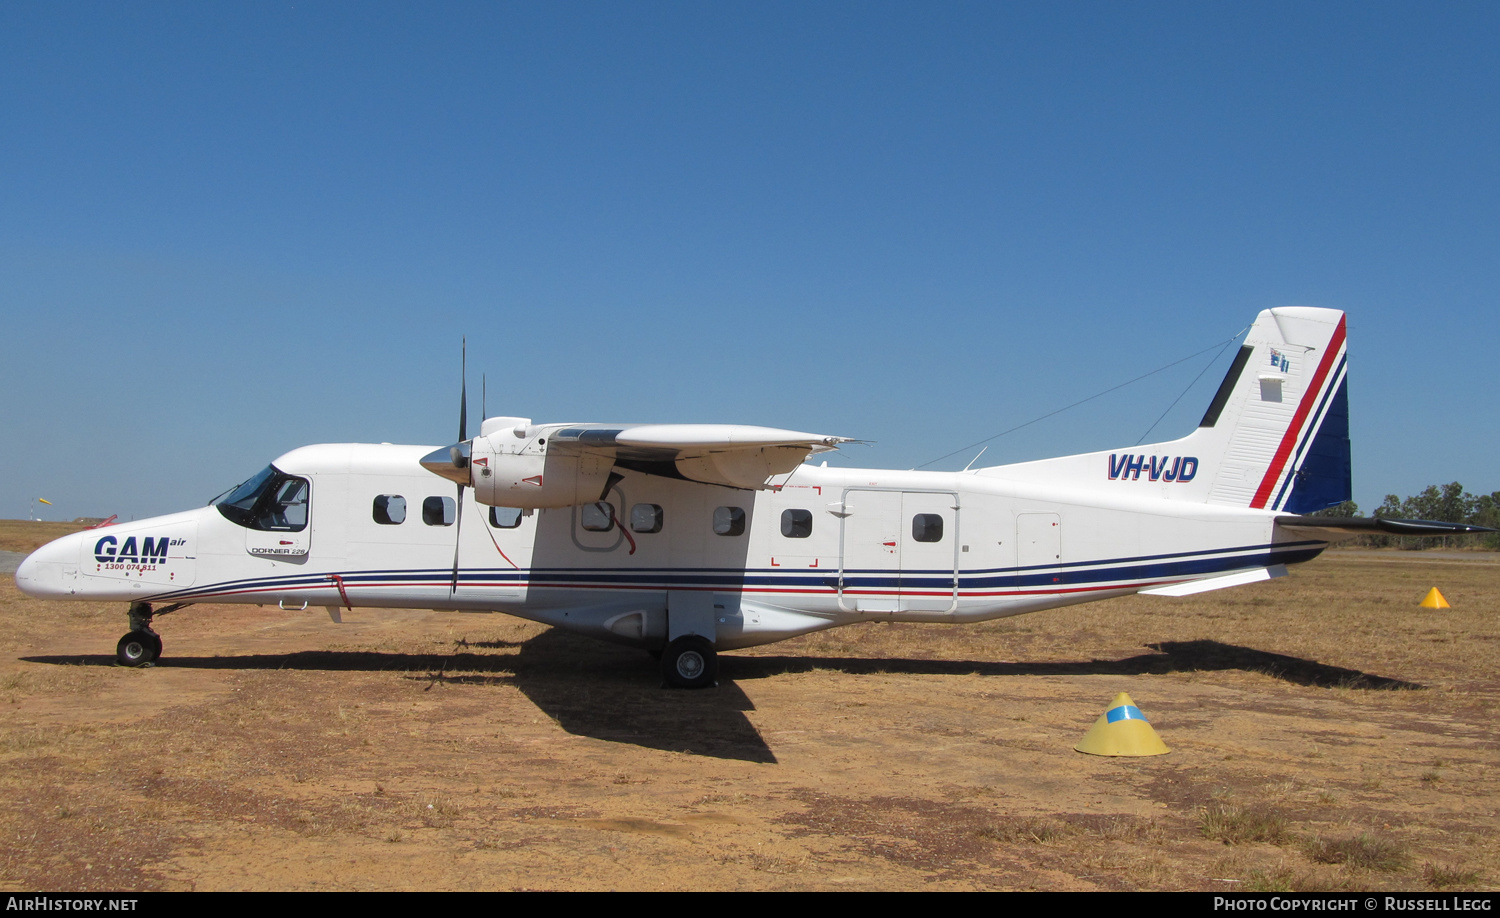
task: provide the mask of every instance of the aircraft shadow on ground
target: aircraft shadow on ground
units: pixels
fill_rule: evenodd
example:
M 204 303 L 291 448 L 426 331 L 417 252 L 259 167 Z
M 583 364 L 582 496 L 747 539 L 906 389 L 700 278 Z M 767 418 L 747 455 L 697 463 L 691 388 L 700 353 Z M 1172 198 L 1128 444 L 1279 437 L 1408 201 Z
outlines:
M 497 642 L 471 643 L 468 648 L 520 647 L 516 654 L 483 654 L 464 650 L 449 655 L 359 651 L 303 651 L 286 654 L 253 654 L 200 657 L 173 655 L 169 648 L 159 667 L 216 670 L 276 670 L 342 672 L 398 672 L 428 690 L 455 685 L 513 685 L 569 734 L 688 754 L 772 764 L 777 758 L 745 714 L 754 707 L 741 688 L 730 680 L 722 680 L 716 688 L 699 691 L 682 691 L 663 688 L 657 663 L 643 651 L 607 644 L 552 629 L 522 643 Z M 24 657 L 27 662 L 58 665 L 115 666 L 113 655 Z
M 165 656 L 161 666 L 199 669 L 401 672 L 429 690 L 448 685 L 513 685 L 570 734 L 644 747 L 733 760 L 774 764 L 778 759 L 745 714 L 755 707 L 738 683 L 785 674 L 833 670 L 853 675 L 874 674 L 1016 676 L 1061 675 L 1132 675 L 1235 670 L 1250 671 L 1309 687 L 1373 690 L 1412 690 L 1425 686 L 1286 655 L 1208 640 L 1148 644 L 1154 652 L 1116 660 L 1066 661 L 1041 663 L 788 656 L 721 656 L 720 684 L 714 689 L 691 691 L 663 689 L 656 664 L 641 651 L 598 642 L 554 629 L 519 644 L 493 642 L 469 647 L 520 647 L 516 654 L 494 655 L 464 651 L 447 655 L 357 651 L 302 651 L 297 653 L 202 657 Z M 27 662 L 60 665 L 114 666 L 113 655 L 22 657 Z
M 1063 661 L 1033 663 L 982 661 L 768 656 L 733 658 L 729 676 L 739 679 L 763 678 L 789 672 L 806 672 L 829 669 L 856 674 L 893 673 L 921 675 L 1039 676 L 1044 675 L 1133 675 L 1236 670 L 1255 672 L 1309 687 L 1379 690 L 1409 690 L 1426 688 L 1420 684 L 1370 674 L 1304 659 L 1210 640 L 1165 642 L 1146 645 L 1157 652 L 1115 660 Z

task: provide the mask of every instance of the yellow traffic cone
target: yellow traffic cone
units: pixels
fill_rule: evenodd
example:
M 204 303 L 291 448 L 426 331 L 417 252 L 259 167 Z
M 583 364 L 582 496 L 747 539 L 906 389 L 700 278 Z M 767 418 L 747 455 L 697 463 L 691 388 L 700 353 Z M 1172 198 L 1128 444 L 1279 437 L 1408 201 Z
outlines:
M 1437 588 L 1432 587 L 1421 602 L 1420 607 L 1436 609 L 1447 609 L 1452 607 Z
M 1104 714 L 1099 717 L 1075 749 L 1086 754 L 1106 756 L 1153 756 L 1170 752 L 1127 693 L 1117 694 Z

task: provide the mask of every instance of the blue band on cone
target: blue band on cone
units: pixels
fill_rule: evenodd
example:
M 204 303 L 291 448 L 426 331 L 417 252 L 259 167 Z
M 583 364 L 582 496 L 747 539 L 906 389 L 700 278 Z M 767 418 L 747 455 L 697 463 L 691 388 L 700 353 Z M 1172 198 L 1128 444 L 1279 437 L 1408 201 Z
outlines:
M 1137 720 L 1146 722 L 1146 719 L 1140 710 L 1133 705 L 1123 705 L 1106 712 L 1106 719 L 1108 723 L 1113 723 L 1125 720 Z

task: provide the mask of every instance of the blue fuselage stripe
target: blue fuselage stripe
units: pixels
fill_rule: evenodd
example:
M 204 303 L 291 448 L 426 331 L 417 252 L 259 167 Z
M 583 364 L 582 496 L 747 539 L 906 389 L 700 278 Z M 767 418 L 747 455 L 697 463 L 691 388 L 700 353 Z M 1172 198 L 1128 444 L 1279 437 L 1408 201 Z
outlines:
M 840 588 L 851 589 L 953 590 L 955 573 L 947 570 L 902 571 L 833 569 L 817 574 L 759 569 L 702 569 L 689 571 L 667 568 L 622 570 L 553 568 L 513 569 L 460 570 L 459 584 L 639 589 L 643 588 L 708 587 L 730 591 L 742 589 L 820 591 Z M 1297 542 L 1247 546 L 1203 552 L 1188 552 L 1033 567 L 957 572 L 958 591 L 996 591 L 1169 580 L 1278 564 L 1296 564 L 1312 559 L 1324 549 L 1322 542 Z M 156 598 L 206 598 L 225 594 L 337 588 L 333 574 L 242 579 L 161 594 Z M 436 568 L 360 571 L 337 574 L 346 589 L 448 583 L 452 570 Z

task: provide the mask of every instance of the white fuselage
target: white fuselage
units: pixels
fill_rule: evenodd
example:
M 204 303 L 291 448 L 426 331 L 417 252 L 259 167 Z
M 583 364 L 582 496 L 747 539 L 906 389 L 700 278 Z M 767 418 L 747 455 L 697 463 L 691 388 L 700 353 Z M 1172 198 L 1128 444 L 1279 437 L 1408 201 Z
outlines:
M 452 525 L 457 487 L 424 470 L 417 461 L 433 447 L 333 443 L 296 450 L 275 461 L 277 470 L 309 481 L 305 526 L 297 532 L 264 532 L 232 522 L 216 506 L 74 534 L 29 556 L 17 574 L 18 585 L 34 596 L 155 603 L 280 603 L 286 606 L 408 607 L 503 612 L 625 643 L 657 648 L 692 620 L 721 650 L 761 644 L 816 630 L 863 621 L 973 622 L 1127 594 L 1161 585 L 1308 560 L 1325 546 L 1276 529 L 1273 511 L 1167 499 L 1155 483 L 1126 487 L 1100 473 L 1097 484 L 1071 488 L 1006 476 L 1006 467 L 958 473 L 845 469 L 803 465 L 762 491 L 743 490 L 626 471 L 605 495 L 610 507 L 580 506 L 498 514 L 498 520 L 464 488 L 461 525 Z

